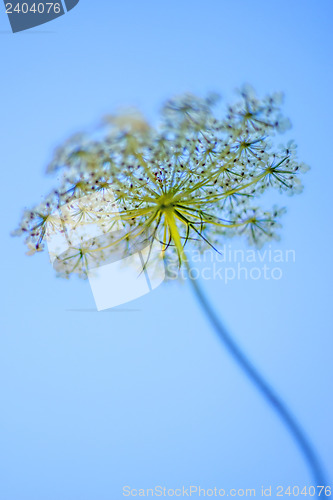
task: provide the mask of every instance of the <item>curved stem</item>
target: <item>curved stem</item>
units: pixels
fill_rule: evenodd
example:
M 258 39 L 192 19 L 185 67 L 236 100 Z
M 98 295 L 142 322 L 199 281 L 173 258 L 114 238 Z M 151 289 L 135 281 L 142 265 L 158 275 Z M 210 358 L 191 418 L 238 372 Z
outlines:
M 314 486 L 325 486 L 328 484 L 318 459 L 307 437 L 295 419 L 286 406 L 247 358 L 226 330 L 224 326 L 216 314 L 198 283 L 196 279 L 191 278 L 191 268 L 186 258 L 185 263 L 193 290 L 201 306 L 222 342 L 236 361 L 241 367 L 245 373 L 270 404 L 283 422 L 299 447 L 311 471 L 314 482 Z

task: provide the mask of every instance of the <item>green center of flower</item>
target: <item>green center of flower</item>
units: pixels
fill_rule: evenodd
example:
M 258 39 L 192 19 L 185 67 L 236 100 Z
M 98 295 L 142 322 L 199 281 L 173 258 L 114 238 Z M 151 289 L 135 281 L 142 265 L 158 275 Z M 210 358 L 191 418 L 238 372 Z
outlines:
M 173 193 L 164 193 L 157 201 L 157 205 L 160 211 L 164 212 L 172 210 L 174 206 L 174 197 Z

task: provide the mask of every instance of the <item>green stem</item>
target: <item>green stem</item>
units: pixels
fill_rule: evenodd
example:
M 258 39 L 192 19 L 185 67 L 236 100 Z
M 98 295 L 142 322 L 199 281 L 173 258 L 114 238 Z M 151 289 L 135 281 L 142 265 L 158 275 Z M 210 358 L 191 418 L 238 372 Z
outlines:
M 314 486 L 325 486 L 328 484 L 326 480 L 320 463 L 306 435 L 284 403 L 251 363 L 226 330 L 207 299 L 197 280 L 191 277 L 191 268 L 186 258 L 185 261 L 189 279 L 196 297 L 218 336 L 222 342 L 234 359 L 240 366 L 247 376 L 254 384 L 264 397 L 268 401 L 287 428 L 300 449 L 311 471 L 314 482 Z

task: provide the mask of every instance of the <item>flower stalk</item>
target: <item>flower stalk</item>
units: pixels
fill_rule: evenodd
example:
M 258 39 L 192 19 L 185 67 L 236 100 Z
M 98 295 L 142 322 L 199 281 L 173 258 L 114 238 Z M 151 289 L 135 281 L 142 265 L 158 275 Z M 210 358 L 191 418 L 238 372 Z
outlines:
M 313 480 L 313 484 L 317 486 L 325 486 L 328 484 L 320 462 L 308 438 L 297 421 L 288 408 L 273 389 L 266 381 L 238 346 L 226 329 L 214 310 L 198 282 L 191 274 L 191 267 L 189 261 L 185 260 L 189 280 L 196 298 L 222 344 L 247 377 L 255 386 L 270 405 L 287 429 L 303 456 L 309 468 Z

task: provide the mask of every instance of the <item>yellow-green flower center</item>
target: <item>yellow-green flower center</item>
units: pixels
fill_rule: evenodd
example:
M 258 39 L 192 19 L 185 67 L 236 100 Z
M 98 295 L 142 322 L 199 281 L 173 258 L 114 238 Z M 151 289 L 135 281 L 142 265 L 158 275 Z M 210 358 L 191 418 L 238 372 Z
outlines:
M 160 211 L 163 212 L 169 211 L 173 209 L 174 205 L 174 194 L 169 192 L 164 194 L 159 198 L 157 200 L 157 205 Z

